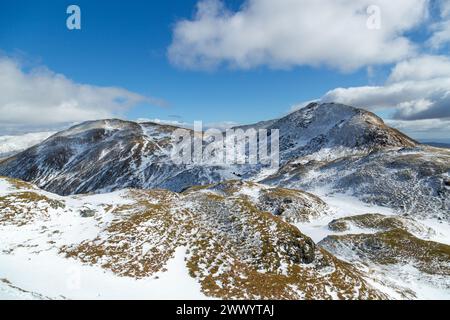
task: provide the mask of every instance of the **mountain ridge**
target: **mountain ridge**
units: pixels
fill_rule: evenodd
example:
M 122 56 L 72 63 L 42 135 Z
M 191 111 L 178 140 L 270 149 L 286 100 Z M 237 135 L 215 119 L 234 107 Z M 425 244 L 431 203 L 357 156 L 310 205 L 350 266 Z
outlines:
M 206 297 L 230 299 L 405 299 L 428 298 L 448 292 L 448 262 L 450 247 L 447 239 L 450 202 L 450 151 L 422 145 L 388 126 L 372 113 L 339 104 L 312 104 L 285 117 L 239 129 L 280 129 L 280 168 L 274 170 L 258 165 L 174 165 L 170 160 L 172 134 L 178 127 L 148 122 L 142 123 L 113 119 L 85 122 L 53 135 L 44 141 L 0 163 L 0 236 L 1 240 L 0 261 L 8 266 L 16 259 L 34 264 L 42 258 L 51 263 L 50 270 L 60 278 L 64 272 L 57 268 L 63 263 L 96 273 L 96 279 L 108 279 L 107 283 L 127 283 L 126 291 L 134 287 L 134 281 L 146 281 L 146 291 L 158 296 L 163 282 L 174 297 L 175 292 L 182 297 Z M 38 298 L 72 295 L 62 287 L 55 291 L 42 290 L 46 285 L 29 285 L 9 272 L 0 286 L 0 297 L 5 290 L 11 294 L 20 289 Z M 336 207 L 333 201 L 345 195 L 351 205 Z M 179 281 L 187 284 L 181 295 L 173 284 Z M 4 173 L 22 180 L 1 177 Z M 365 204 L 352 204 L 357 198 Z
M 447 150 L 431 148 L 420 144 L 397 130 L 388 127 L 382 119 L 370 112 L 341 104 L 330 103 L 324 104 L 313 103 L 282 118 L 234 128 L 280 129 L 280 169 L 274 172 L 261 165 L 207 165 L 197 164 L 175 165 L 170 158 L 172 134 L 178 127 L 153 123 L 139 123 L 116 119 L 85 122 L 58 133 L 37 145 L 0 163 L 0 175 L 16 178 L 35 183 L 43 189 L 63 195 L 94 192 L 108 192 L 124 188 L 165 189 L 179 192 L 195 185 L 206 185 L 228 180 L 253 180 L 280 186 L 285 185 L 295 189 L 312 190 L 316 187 L 326 187 L 335 192 L 351 192 L 369 203 L 391 206 L 403 213 L 428 215 L 448 219 L 449 189 L 450 154 Z M 388 174 L 384 179 L 377 178 Z

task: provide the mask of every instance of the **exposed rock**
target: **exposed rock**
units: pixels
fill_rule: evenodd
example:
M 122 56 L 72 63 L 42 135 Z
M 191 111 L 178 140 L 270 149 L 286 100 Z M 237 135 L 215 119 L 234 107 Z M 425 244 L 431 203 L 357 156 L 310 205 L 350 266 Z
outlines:
M 365 234 L 330 236 L 319 243 L 320 246 L 339 256 L 355 255 L 363 261 L 382 265 L 397 264 L 406 264 L 410 263 L 415 267 L 421 271 L 429 274 L 450 276 L 450 246 L 435 242 L 422 240 L 401 229 L 394 229 L 388 231 L 371 234 Z
M 396 229 L 402 229 L 420 237 L 428 238 L 436 233 L 431 229 L 410 218 L 398 216 L 389 216 L 378 214 L 365 214 L 363 215 L 350 216 L 333 220 L 328 225 L 329 229 L 337 232 L 352 231 L 352 228 L 368 229 L 376 231 L 386 231 Z
M 85 209 L 80 210 L 80 216 L 84 218 L 87 218 L 94 217 L 96 213 L 96 211 L 88 208 L 83 208 Z
M 447 293 L 450 289 L 450 246 L 436 242 L 422 240 L 401 229 L 392 229 L 392 230 L 372 234 L 336 235 L 330 236 L 321 241 L 318 245 L 342 259 L 350 261 L 362 271 L 366 273 L 382 287 L 386 287 L 397 293 L 399 298 L 405 299 L 422 298 L 415 290 L 423 287 L 433 290 L 439 289 Z

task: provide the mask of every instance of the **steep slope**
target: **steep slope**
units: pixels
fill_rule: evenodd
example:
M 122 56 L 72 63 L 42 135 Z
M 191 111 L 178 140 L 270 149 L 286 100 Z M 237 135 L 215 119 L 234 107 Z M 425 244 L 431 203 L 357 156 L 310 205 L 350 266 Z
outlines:
M 320 153 L 330 160 L 342 154 L 365 153 L 393 148 L 413 147 L 417 145 L 415 141 L 399 132 L 385 125 L 382 119 L 370 112 L 345 105 L 332 103 L 321 104 L 313 103 L 306 107 L 292 113 L 276 121 L 263 125 L 265 129 L 280 129 L 280 151 L 283 162 L 298 157 Z
M 189 282 L 188 286 L 178 290 L 191 290 L 186 298 L 203 294 L 209 297 L 223 298 L 304 299 L 378 299 L 387 297 L 371 286 L 362 274 L 349 264 L 341 261 L 319 247 L 308 237 L 279 217 L 257 208 L 260 202 L 254 195 L 268 189 L 264 186 L 234 182 L 191 189 L 181 193 L 159 190 L 125 190 L 111 194 L 62 197 L 40 190 L 32 185 L 15 180 L 0 178 L 0 278 L 10 279 L 5 284 L 10 288 L 20 288 L 25 292 L 33 292 L 33 298 L 45 296 L 71 298 L 83 292 L 90 297 L 92 287 L 101 287 L 101 278 L 108 277 L 108 285 L 128 283 L 125 291 L 136 286 L 142 278 L 148 293 L 167 290 L 165 271 L 175 258 L 180 273 L 188 276 L 176 276 L 170 285 L 172 290 L 177 290 L 177 284 Z M 67 279 L 67 270 L 76 270 L 80 279 L 92 279 L 77 291 L 67 290 L 65 281 L 54 281 L 52 286 L 35 285 L 44 275 L 35 275 L 30 282 L 22 281 L 22 276 L 13 266 L 33 265 L 34 261 L 45 262 L 45 268 L 39 267 L 40 272 L 51 273 L 53 279 Z M 310 196 L 292 190 L 292 196 L 306 200 Z M 319 199 L 311 198 L 310 208 L 322 205 Z M 150 297 L 142 290 L 140 299 Z M 275 193 L 288 191 L 273 189 Z M 98 297 L 106 293 L 97 291 Z M 89 277 L 94 271 L 97 277 Z
M 415 141 L 396 130 L 386 126 L 380 118 L 370 112 L 339 104 L 318 104 L 314 103 L 279 120 L 267 124 L 263 123 L 261 127 L 269 129 L 280 128 L 280 149 L 282 165 L 278 172 L 258 180 L 263 183 L 304 190 L 314 191 L 319 188 L 339 193 L 350 193 L 369 203 L 393 208 L 402 213 L 448 220 L 450 208 L 450 154 L 447 150 L 420 145 Z
M 368 203 L 393 208 L 400 213 L 423 218 L 428 217 L 450 221 L 450 154 L 449 150 L 420 146 L 415 148 L 404 148 L 370 153 L 366 155 L 342 155 L 336 159 L 328 160 L 310 155 L 292 160 L 280 169 L 276 174 L 266 178 L 263 182 L 290 188 L 312 190 L 323 188 L 335 193 L 349 193 Z
M 263 183 L 314 192 L 318 189 L 325 189 L 333 193 L 347 193 L 355 196 L 370 204 L 385 206 L 404 214 L 422 217 L 430 217 L 450 221 L 450 154 L 448 150 L 421 145 L 398 131 L 385 125 L 382 119 L 369 112 L 340 104 L 318 104 L 314 103 L 264 127 L 269 129 L 280 128 L 280 149 L 282 165 L 278 172 L 257 180 Z
M 171 146 L 170 142 L 172 132 L 179 128 L 151 123 L 137 123 L 119 120 L 101 120 L 81 124 L 59 133 L 51 137 L 42 143 L 0 163 L 0 174 L 32 182 L 44 189 L 61 195 L 65 195 L 92 192 L 106 192 L 124 188 L 162 188 L 179 191 L 196 184 L 204 184 L 220 181 L 224 177 L 233 179 L 237 176 L 230 174 L 221 174 L 214 171 L 218 168 L 197 166 L 177 166 L 169 160 Z

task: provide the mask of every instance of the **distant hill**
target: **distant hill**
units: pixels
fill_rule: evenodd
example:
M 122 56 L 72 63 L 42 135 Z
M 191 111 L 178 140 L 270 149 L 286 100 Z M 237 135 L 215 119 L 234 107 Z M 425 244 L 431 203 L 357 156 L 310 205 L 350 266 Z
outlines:
M 441 148 L 445 148 L 450 149 L 450 143 L 431 142 L 424 142 L 424 144 L 435 147 Z

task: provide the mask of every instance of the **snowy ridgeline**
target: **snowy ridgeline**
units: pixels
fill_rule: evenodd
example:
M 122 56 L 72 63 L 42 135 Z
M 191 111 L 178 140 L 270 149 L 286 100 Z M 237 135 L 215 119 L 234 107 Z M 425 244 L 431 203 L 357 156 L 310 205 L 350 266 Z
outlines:
M 261 182 L 269 185 L 309 191 L 318 187 L 330 189 L 334 192 L 343 193 L 349 192 L 366 202 L 393 208 L 399 213 L 417 216 L 425 216 L 449 221 L 450 201 L 450 150 L 421 145 L 403 134 L 385 125 L 382 119 L 367 111 L 338 104 L 312 104 L 283 118 L 256 124 L 252 127 L 258 129 L 279 130 L 280 168 L 274 169 L 263 165 L 235 164 L 212 165 L 200 163 L 178 165 L 171 160 L 172 145 L 171 138 L 177 127 L 152 123 L 140 123 L 118 120 L 102 120 L 83 123 L 58 133 L 39 144 L 6 161 L 0 162 L 0 175 L 16 178 L 34 183 L 48 191 L 62 195 L 109 192 L 125 188 L 148 189 L 164 189 L 179 192 L 196 185 L 205 185 L 230 180 L 243 180 Z

